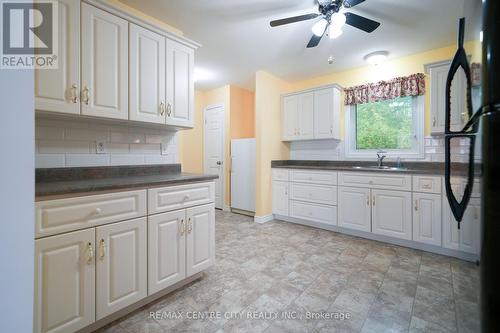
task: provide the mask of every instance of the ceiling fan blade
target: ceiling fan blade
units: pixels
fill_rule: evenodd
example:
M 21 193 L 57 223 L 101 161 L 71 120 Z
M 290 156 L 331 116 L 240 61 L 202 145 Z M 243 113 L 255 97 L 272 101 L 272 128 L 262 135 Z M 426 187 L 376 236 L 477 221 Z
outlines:
M 366 0 L 344 0 L 344 6 L 347 8 L 351 8 L 365 1 Z
M 369 33 L 370 33 L 377 29 L 380 25 L 380 23 L 370 19 L 351 13 L 345 13 L 346 19 L 346 24 L 350 25 L 357 28 Z
M 283 19 L 275 20 L 270 22 L 271 27 L 274 27 L 287 24 L 292 23 L 313 19 L 319 16 L 319 14 L 313 13 L 309 14 L 307 14 Z
M 307 48 L 313 48 L 317 46 L 320 42 L 326 31 L 326 29 L 329 27 L 326 27 L 325 30 L 321 36 L 313 35 L 309 42 L 307 46 Z

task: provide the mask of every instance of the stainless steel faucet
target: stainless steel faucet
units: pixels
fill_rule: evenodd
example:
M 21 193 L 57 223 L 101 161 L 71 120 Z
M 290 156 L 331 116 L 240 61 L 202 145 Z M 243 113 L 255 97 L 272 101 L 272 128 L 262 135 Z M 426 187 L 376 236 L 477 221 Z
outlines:
M 383 161 L 385 157 L 386 159 L 386 155 L 382 155 L 386 153 L 386 152 L 381 150 L 377 152 L 377 164 L 378 168 L 382 168 L 383 166 Z

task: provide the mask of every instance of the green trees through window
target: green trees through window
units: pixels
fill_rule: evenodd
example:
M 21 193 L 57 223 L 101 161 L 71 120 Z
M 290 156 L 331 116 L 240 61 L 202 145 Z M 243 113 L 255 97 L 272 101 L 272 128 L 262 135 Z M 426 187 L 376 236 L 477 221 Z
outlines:
M 356 148 L 360 150 L 365 149 L 382 149 L 386 150 L 393 149 L 412 149 L 413 126 L 412 97 L 401 97 L 395 99 L 372 103 L 358 104 L 356 107 Z

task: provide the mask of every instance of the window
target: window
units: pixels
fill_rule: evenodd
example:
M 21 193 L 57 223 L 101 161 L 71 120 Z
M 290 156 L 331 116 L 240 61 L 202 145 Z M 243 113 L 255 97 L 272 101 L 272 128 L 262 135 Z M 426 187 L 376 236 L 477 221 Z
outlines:
M 413 158 L 423 158 L 423 129 L 424 107 L 423 95 L 416 97 L 400 97 L 384 101 L 360 104 L 349 106 L 346 111 L 346 158 L 374 158 L 377 151 L 381 150 L 385 151 L 387 156 L 392 157 Z

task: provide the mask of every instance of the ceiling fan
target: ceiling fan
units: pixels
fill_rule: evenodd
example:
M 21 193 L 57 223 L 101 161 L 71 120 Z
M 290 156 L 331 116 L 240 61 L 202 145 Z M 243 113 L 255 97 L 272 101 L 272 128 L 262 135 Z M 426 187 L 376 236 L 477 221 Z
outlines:
M 270 22 L 271 27 L 274 27 L 321 17 L 321 19 L 315 23 L 312 29 L 313 35 L 306 48 L 316 47 L 319 43 L 326 32 L 328 28 L 330 28 L 329 32 L 330 38 L 336 38 L 342 34 L 342 26 L 346 24 L 350 25 L 366 32 L 370 33 L 377 29 L 380 25 L 380 23 L 356 14 L 348 12 L 342 13 L 338 12 L 343 8 L 351 8 L 365 1 L 366 0 L 326 0 L 322 1 L 318 0 L 319 13 L 314 13 L 297 16 L 276 20 Z

